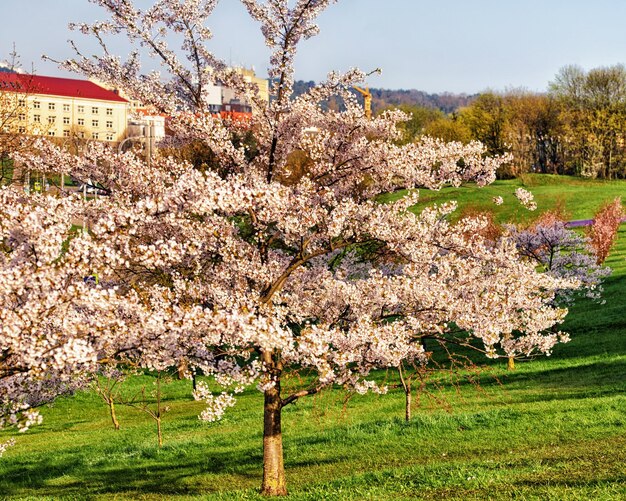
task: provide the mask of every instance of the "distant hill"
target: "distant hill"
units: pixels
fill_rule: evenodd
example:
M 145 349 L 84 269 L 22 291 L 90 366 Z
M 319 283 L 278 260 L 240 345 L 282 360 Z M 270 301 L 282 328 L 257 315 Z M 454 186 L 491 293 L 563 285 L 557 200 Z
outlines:
M 379 110 L 392 106 L 407 105 L 416 105 L 431 108 L 438 109 L 446 113 L 451 113 L 462 107 L 469 105 L 478 95 L 456 94 L 447 92 L 439 94 L 436 93 L 432 94 L 413 89 L 405 90 L 404 89 L 396 90 L 369 88 L 372 95 L 372 105 L 374 113 Z M 314 81 L 296 81 L 294 85 L 294 93 L 296 96 L 302 94 L 315 85 Z
M 386 108 L 390 106 L 407 105 L 417 105 L 425 107 L 439 109 L 445 113 L 451 113 L 462 107 L 468 106 L 478 95 L 456 94 L 451 93 L 431 94 L 421 91 L 413 89 L 406 90 L 402 89 L 398 90 L 376 89 L 371 88 L 370 91 L 372 95 L 372 101 L 373 111 Z
M 13 73 L 15 73 L 16 72 L 9 67 L 9 66 L 2 62 L 0 62 L 0 72 Z

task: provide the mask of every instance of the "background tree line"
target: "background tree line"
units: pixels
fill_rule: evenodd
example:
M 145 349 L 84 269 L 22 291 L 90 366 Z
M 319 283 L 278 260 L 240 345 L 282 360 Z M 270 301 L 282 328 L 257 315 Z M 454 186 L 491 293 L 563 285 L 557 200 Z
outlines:
M 535 93 L 520 89 L 497 92 L 488 91 L 479 95 L 469 104 L 450 113 L 438 109 L 406 104 L 397 107 L 412 114 L 411 120 L 404 125 L 406 142 L 412 142 L 422 135 L 430 135 L 447 140 L 469 141 L 474 139 L 485 143 L 490 154 L 512 153 L 515 160 L 500 171 L 500 177 L 514 177 L 527 172 L 578 175 L 610 179 L 626 177 L 626 69 L 623 64 L 586 71 L 576 66 L 567 66 L 561 69 L 549 86 L 548 93 Z

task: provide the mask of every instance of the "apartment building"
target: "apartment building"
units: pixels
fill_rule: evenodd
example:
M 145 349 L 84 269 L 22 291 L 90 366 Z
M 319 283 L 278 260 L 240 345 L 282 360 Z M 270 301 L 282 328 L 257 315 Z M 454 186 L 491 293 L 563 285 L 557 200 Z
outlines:
M 4 115 L 9 112 L 14 114 L 10 123 L 5 120 L 3 127 L 5 133 L 10 126 L 12 132 L 53 137 L 76 137 L 84 139 L 111 142 L 119 142 L 125 137 L 129 111 L 129 102 L 114 92 L 103 88 L 91 81 L 13 73 L 0 73 L 0 92 L 4 96 L 1 101 Z M 13 110 L 6 110 L 10 105 Z
M 256 84 L 259 90 L 259 95 L 264 102 L 269 102 L 269 84 L 267 79 L 258 77 L 253 69 L 241 68 L 236 69 L 243 77 L 246 82 Z

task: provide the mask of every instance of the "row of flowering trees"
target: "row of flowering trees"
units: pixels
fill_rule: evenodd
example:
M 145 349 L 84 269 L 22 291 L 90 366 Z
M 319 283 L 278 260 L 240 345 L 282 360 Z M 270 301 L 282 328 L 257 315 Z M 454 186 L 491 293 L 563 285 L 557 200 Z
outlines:
M 255 384 L 264 395 L 263 494 L 286 495 L 281 422 L 283 407 L 334 385 L 362 391 L 385 392 L 371 376 L 371 370 L 428 361 L 420 340 L 429 335 L 450 343 L 471 336 L 488 357 L 549 352 L 563 336 L 552 328 L 563 320 L 567 310 L 554 301 L 557 293 L 580 286 L 578 279 L 537 272 L 535 265 L 521 258 L 514 240 L 504 237 L 495 242 L 480 235 L 486 219 L 466 218 L 454 225 L 448 221 L 455 204 L 430 207 L 417 214 L 406 210 L 418 200 L 415 192 L 386 206 L 372 201 L 377 194 L 398 189 L 491 182 L 504 157 L 487 157 L 480 143 L 460 144 L 430 140 L 399 146 L 396 124 L 406 118 L 401 112 L 389 112 L 368 120 L 349 89 L 364 79 L 364 73 L 330 74 L 327 81 L 292 101 L 293 61 L 298 44 L 318 32 L 314 20 L 332 0 L 267 0 L 242 0 L 251 16 L 259 22 L 271 55 L 272 100 L 266 105 L 255 88 L 208 51 L 206 21 L 217 2 L 210 0 L 159 0 L 146 10 L 137 9 L 130 0 L 93 0 L 108 12 L 111 20 L 75 27 L 103 43 L 103 55 L 90 58 L 79 55 L 64 66 L 122 87 L 134 98 L 170 116 L 174 142 L 200 141 L 211 151 L 219 168 L 202 170 L 172 157 L 159 156 L 148 165 L 131 151 L 120 154 L 93 143 L 82 156 L 74 156 L 41 140 L 37 155 L 18 158 L 32 170 L 66 173 L 101 184 L 111 196 L 85 201 L 68 193 L 56 198 L 25 194 L 11 186 L 0 191 L 0 414 L 5 423 L 20 423 L 23 428 L 38 418 L 27 410 L 84 384 L 87 376 L 112 366 L 130 366 L 161 370 L 175 367 L 212 376 L 221 389 L 215 393 L 201 386 L 196 394 L 207 401 L 206 420 L 217 420 L 239 390 Z M 254 106 L 250 125 L 256 143 L 254 153 L 231 139 L 242 134 L 242 124 L 213 117 L 205 103 L 208 82 L 223 81 Z M 168 76 L 141 74 L 139 51 L 124 61 L 106 51 L 106 37 L 122 33 L 160 61 Z M 287 373 L 307 374 L 302 386 L 285 393 L 282 383 Z M 180 36 L 186 61 L 165 43 L 167 30 Z M 341 96 L 346 108 L 339 112 L 319 105 L 331 96 Z M 294 154 L 306 155 L 306 169 L 293 172 L 290 160 Z M 72 231 L 71 221 L 88 221 L 89 232 Z M 98 284 L 84 278 L 98 275 Z

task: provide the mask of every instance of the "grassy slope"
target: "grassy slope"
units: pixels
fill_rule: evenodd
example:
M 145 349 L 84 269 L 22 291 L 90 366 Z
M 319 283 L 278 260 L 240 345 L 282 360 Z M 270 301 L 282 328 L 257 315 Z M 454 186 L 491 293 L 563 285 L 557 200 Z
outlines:
M 607 263 L 616 270 L 606 285 L 607 305 L 581 303 L 572 310 L 565 327 L 574 340 L 557 348 L 552 357 L 519 364 L 515 373 L 507 373 L 501 365 L 492 366 L 483 376 L 480 390 L 470 385 L 444 390 L 450 409 L 445 410 L 424 398 L 411 423 L 403 423 L 403 396 L 395 391 L 386 396 L 353 397 L 344 408 L 342 393 L 338 391 L 305 400 L 284 410 L 286 468 L 293 499 L 622 499 L 626 498 L 626 320 L 623 309 L 626 297 L 626 225 L 622 226 L 619 245 Z M 192 499 L 254 499 L 261 479 L 261 437 L 262 401 L 257 391 L 247 391 L 222 423 L 205 426 L 196 419 L 202 405 L 190 400 L 190 383 L 175 381 L 166 388 L 171 409 L 164 419 L 165 447 L 158 451 L 153 422 L 133 409 L 118 409 L 122 430 L 112 430 L 104 406 L 93 393 L 82 393 L 44 409 L 45 424 L 17 437 L 18 443 L 0 459 L 0 497 L 44 499 Z M 549 179 L 533 188 L 541 209 L 559 193 L 572 193 L 574 218 L 590 217 L 599 201 L 626 193 L 626 183 L 611 184 Z M 516 183 L 504 182 L 478 192 L 487 205 L 493 194 L 509 194 Z M 478 199 L 471 188 L 462 188 L 462 201 Z M 153 384 L 150 378 L 136 379 L 131 384 Z M 0 441 L 9 434 L 2 431 Z
M 469 208 L 479 211 L 493 211 L 500 222 L 519 222 L 533 217 L 536 213 L 530 213 L 519 204 L 514 196 L 515 188 L 522 187 L 532 192 L 538 205 L 537 213 L 553 208 L 557 205 L 562 205 L 573 220 L 591 218 L 600 205 L 604 202 L 613 200 L 617 196 L 626 197 L 626 181 L 605 181 L 554 175 L 526 175 L 518 179 L 496 181 L 492 185 L 479 189 L 472 185 L 462 186 L 458 188 L 445 188 L 439 191 L 420 190 L 420 206 L 456 200 L 461 208 Z M 398 192 L 381 197 L 381 200 L 392 200 L 400 196 L 405 192 Z M 493 196 L 501 196 L 505 203 L 501 206 L 495 206 L 492 201 Z

